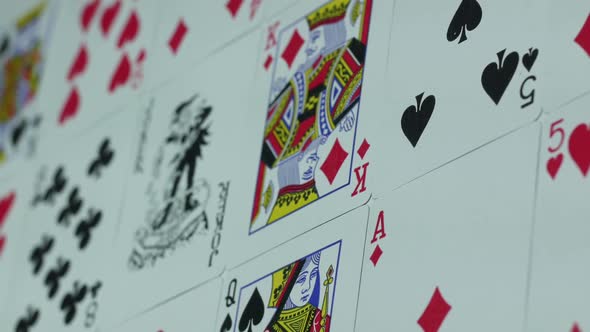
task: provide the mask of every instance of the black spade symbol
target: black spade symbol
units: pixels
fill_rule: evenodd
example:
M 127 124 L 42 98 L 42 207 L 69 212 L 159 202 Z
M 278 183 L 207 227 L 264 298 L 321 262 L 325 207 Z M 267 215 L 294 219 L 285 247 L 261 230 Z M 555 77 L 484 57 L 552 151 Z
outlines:
M 459 44 L 467 40 L 466 31 L 472 31 L 477 28 L 481 21 L 482 17 L 482 8 L 476 0 L 463 0 L 458 8 L 449 25 L 447 32 L 447 40 L 450 42 L 455 41 L 460 35 Z
M 538 54 L 538 49 L 534 48 L 529 48 L 529 49 L 528 53 L 524 54 L 522 58 L 522 62 L 525 68 L 530 72 L 537 58 Z
M 504 55 L 507 49 L 505 49 L 497 53 L 499 63 L 493 62 L 487 65 L 482 73 L 481 82 L 484 89 L 497 106 L 498 105 L 514 75 L 518 66 L 519 56 L 517 52 L 510 52 L 504 59 Z
M 401 121 L 401 126 L 403 132 L 414 148 L 416 146 L 429 121 L 435 106 L 435 97 L 431 94 L 423 100 L 424 92 L 416 96 L 416 105 L 414 105 L 407 107 L 402 116 Z
M 241 317 L 239 323 L 238 327 L 240 332 L 249 331 L 247 332 L 252 332 L 252 327 L 258 325 L 261 321 L 264 315 L 264 303 L 260 294 L 256 287 L 249 300 Z

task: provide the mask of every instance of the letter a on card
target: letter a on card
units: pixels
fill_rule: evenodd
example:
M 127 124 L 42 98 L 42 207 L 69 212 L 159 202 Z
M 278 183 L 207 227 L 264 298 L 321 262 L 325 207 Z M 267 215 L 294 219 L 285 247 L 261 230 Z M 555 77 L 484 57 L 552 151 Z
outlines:
M 387 235 L 385 231 L 384 222 L 384 212 L 380 210 L 378 217 L 375 227 L 375 228 L 372 240 L 371 239 L 371 244 L 375 243 L 376 241 L 380 239 L 384 239 Z

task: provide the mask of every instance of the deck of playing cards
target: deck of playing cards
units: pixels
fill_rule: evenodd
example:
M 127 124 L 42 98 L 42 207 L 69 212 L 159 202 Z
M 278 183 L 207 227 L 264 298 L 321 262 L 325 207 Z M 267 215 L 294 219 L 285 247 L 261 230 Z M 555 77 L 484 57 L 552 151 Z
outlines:
M 556 0 L 394 0 L 236 0 L 168 1 L 84 0 L 73 3 L 63 0 L 0 1 L 0 332 L 210 331 L 233 332 L 457 331 L 590 332 L 590 241 L 590 0 L 563 3 Z

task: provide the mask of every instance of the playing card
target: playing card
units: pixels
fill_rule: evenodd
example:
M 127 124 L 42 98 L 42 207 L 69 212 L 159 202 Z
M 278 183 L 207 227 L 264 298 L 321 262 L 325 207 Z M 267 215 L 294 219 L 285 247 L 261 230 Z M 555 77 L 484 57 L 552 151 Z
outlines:
M 211 317 L 216 317 L 218 302 L 220 298 L 221 283 L 221 279 L 217 278 L 209 282 L 156 306 L 152 309 L 119 326 L 108 331 L 133 332 L 152 331 L 165 332 L 206 331 L 216 331 L 215 327 L 215 320 Z
M 373 167 L 370 183 L 375 182 L 374 192 L 379 193 L 392 189 L 457 158 L 498 137 L 533 121 L 541 111 L 536 92 L 538 76 L 537 58 L 542 57 L 543 51 L 535 43 L 536 37 L 521 27 L 531 20 L 526 14 L 528 8 L 523 1 L 478 1 L 474 0 L 416 1 L 396 1 L 389 45 L 386 78 L 383 88 L 379 80 L 366 80 L 367 107 L 375 111 L 366 124 L 371 130 L 367 138 L 373 145 L 373 154 L 379 156 Z M 378 76 L 385 69 L 369 67 L 368 75 Z M 369 52 L 368 62 L 374 53 Z
M 132 100 L 141 91 L 145 68 L 151 64 L 152 56 L 150 48 L 154 33 L 155 26 L 154 22 L 159 2 L 153 1 L 87 0 L 63 6 L 59 12 L 59 19 L 55 28 L 55 39 L 47 62 L 44 89 L 40 90 L 39 101 L 44 107 L 45 120 L 42 127 L 42 133 L 46 138 L 39 147 L 45 150 L 53 148 L 65 140 L 81 134 L 110 113 L 118 111 Z
M 535 123 L 485 146 L 370 203 L 370 213 L 366 239 L 356 329 L 415 331 L 468 331 L 475 327 L 482 331 L 515 331 L 523 328 L 529 253 L 529 246 L 532 224 L 536 172 L 532 171 L 536 165 L 540 126 Z
M 269 331 L 341 331 L 350 330 L 354 323 L 354 312 L 357 300 L 363 252 L 363 241 L 366 230 L 367 208 L 361 207 L 311 231 L 297 237 L 267 253 L 224 273 L 222 292 L 215 330 L 248 332 Z
M 57 5 L 56 1 L 20 1 L 11 6 L 12 13 L 3 13 L 0 28 L 0 166 L 3 176 L 14 172 L 27 161 L 31 160 L 36 150 L 39 133 L 39 128 L 42 117 L 35 102 L 39 93 L 41 79 L 44 75 L 45 64 Z
M 158 20 L 158 26 L 154 42 L 153 53 L 156 66 L 151 67 L 148 80 L 150 85 L 157 85 L 183 73 L 188 68 L 200 62 L 208 56 L 212 56 L 252 31 L 259 25 L 266 7 L 272 5 L 274 1 L 262 0 L 230 0 L 216 1 L 210 0 L 202 1 L 180 0 L 167 1 L 160 12 Z
M 587 262 L 590 254 L 586 239 L 590 228 L 587 223 L 590 209 L 586 199 L 588 195 L 588 172 L 590 168 L 590 136 L 588 103 L 590 98 L 586 97 L 571 103 L 550 116 L 543 118 L 542 125 L 542 139 L 538 169 L 538 183 L 531 269 L 530 294 L 528 304 L 528 316 L 527 331 L 554 330 L 578 332 L 590 329 L 590 321 L 587 312 L 590 289 L 587 281 L 590 276 Z
M 10 305 L 12 298 L 7 295 L 11 294 L 11 287 L 19 276 L 14 273 L 15 269 L 14 265 L 18 263 L 22 249 L 22 239 L 26 224 L 25 217 L 29 202 L 28 201 L 32 187 L 33 178 L 29 176 L 25 175 L 11 179 L 3 180 L 0 185 L 0 295 L 0 316 L 5 317 L 3 310 Z
M 543 78 L 541 82 L 543 91 L 546 95 L 543 102 L 545 111 L 553 113 L 557 108 L 590 91 L 588 76 L 590 72 L 590 3 L 578 1 L 564 3 L 556 1 L 540 1 L 537 6 L 541 8 L 537 17 L 539 29 L 542 33 L 543 50 L 541 74 Z
M 264 1 L 263 5 L 263 9 L 264 9 L 261 13 L 264 18 L 270 18 L 275 17 L 283 11 L 287 11 L 292 5 L 296 4 L 297 0 L 276 0 L 272 1 Z
M 253 134 L 262 132 L 262 121 L 248 127 L 248 88 L 254 77 L 253 68 L 256 58 L 255 48 L 260 35 L 252 33 L 171 83 L 147 93 L 143 103 L 127 111 L 137 114 L 141 129 L 134 155 L 134 167 L 131 177 L 117 241 L 116 257 L 110 268 L 118 288 L 113 291 L 114 301 L 123 305 L 112 308 L 113 322 L 143 310 L 148 306 L 219 275 L 225 267 L 229 248 L 239 250 L 235 242 L 228 242 L 225 230 L 247 220 L 250 199 L 239 195 L 246 188 L 253 188 L 252 174 L 255 170 L 259 137 Z M 240 61 L 235 61 L 236 54 L 241 54 Z
M 94 330 L 103 318 L 103 310 L 107 305 L 102 301 L 104 290 L 110 285 L 104 280 L 111 261 L 112 245 L 120 211 L 126 176 L 131 167 L 130 148 L 136 122 L 134 114 L 128 113 L 111 117 L 64 149 L 64 154 L 41 155 L 43 161 L 34 177 L 35 183 L 30 197 L 24 198 L 28 208 L 26 234 L 23 238 L 25 249 L 19 252 L 19 258 L 15 265 L 15 274 L 20 277 L 14 286 L 18 291 L 11 294 L 10 313 L 3 318 L 1 330 L 78 331 Z
M 363 125 L 362 118 L 370 112 L 363 107 L 365 54 L 370 43 L 369 28 L 373 23 L 373 14 L 388 6 L 381 3 L 376 10 L 372 1 L 345 1 L 335 0 L 318 3 L 298 3 L 280 16 L 270 18 L 261 31 L 264 39 L 256 67 L 257 75 L 250 92 L 251 101 L 247 126 L 254 129 L 263 123 L 263 129 L 259 131 L 249 130 L 248 135 L 256 135 L 257 142 L 254 149 L 247 152 L 256 155 L 256 164 L 243 169 L 243 175 L 254 180 L 248 187 L 240 188 L 237 194 L 241 198 L 239 224 L 227 229 L 228 239 L 235 249 L 230 258 L 230 265 L 259 254 L 299 234 L 367 202 L 372 192 L 367 180 L 372 170 L 373 142 L 365 138 L 370 128 Z M 391 17 L 377 14 L 379 24 L 386 23 Z

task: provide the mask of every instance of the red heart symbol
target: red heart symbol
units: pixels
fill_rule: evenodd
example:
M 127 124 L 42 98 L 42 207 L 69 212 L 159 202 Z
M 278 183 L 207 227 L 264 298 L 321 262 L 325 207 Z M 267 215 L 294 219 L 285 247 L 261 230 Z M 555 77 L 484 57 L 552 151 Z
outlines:
M 127 55 L 128 54 L 123 54 L 120 61 L 111 78 L 108 90 L 112 94 L 118 87 L 126 84 L 130 76 L 131 70 L 131 63 Z
M 563 155 L 564 154 L 560 153 L 556 156 L 551 158 L 547 161 L 546 167 L 547 171 L 553 180 L 554 180 L 560 168 L 563 161 Z
M 93 1 L 88 3 L 84 8 L 82 12 L 81 19 L 81 24 L 83 31 L 87 31 L 89 27 L 92 20 L 93 19 L 100 4 L 100 0 L 95 0 Z
M 81 74 L 85 71 L 88 61 L 88 53 L 87 49 L 85 45 L 81 45 L 77 55 L 71 66 L 67 77 L 68 81 L 72 81 L 75 77 Z
M 14 192 L 10 192 L 8 195 L 0 200 L 0 228 L 2 227 L 11 209 L 14 202 L 15 196 L 16 196 Z
M 588 172 L 590 168 L 590 127 L 585 124 L 580 124 L 573 130 L 570 136 L 568 146 L 569 151 L 572 158 L 584 176 L 587 176 Z
M 79 94 L 77 88 L 73 87 L 68 97 L 65 102 L 59 117 L 59 124 L 62 125 L 71 118 L 77 114 L 79 108 L 80 100 Z
M 136 38 L 139 31 L 140 23 L 139 18 L 135 10 L 133 10 L 128 19 L 119 37 L 117 45 L 118 48 L 122 48 L 124 44 L 132 41 Z
M 116 18 L 120 10 L 121 6 L 121 1 L 117 1 L 105 9 L 101 18 L 101 29 L 104 37 L 106 37 L 109 33 L 114 21 Z
M 138 54 L 136 58 L 136 62 L 137 64 L 141 64 L 145 59 L 147 54 L 145 48 L 142 48 L 138 53 Z
M 6 237 L 4 235 L 0 235 L 0 255 L 2 255 L 2 254 L 6 240 Z

